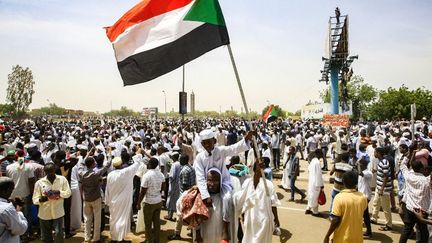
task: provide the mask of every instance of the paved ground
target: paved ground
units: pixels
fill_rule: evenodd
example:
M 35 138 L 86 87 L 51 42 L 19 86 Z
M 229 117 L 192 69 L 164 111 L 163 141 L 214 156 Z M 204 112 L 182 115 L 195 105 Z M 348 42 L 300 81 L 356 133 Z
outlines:
M 273 236 L 273 242 L 303 242 L 307 243 L 312 242 L 322 242 L 329 226 L 329 221 L 325 218 L 317 218 L 303 213 L 306 206 L 306 202 L 288 202 L 289 197 L 289 193 L 279 187 L 280 183 L 280 179 L 275 179 L 274 184 L 277 188 L 277 192 L 282 204 L 278 209 L 282 232 L 282 236 Z M 393 231 L 385 232 L 378 231 L 379 225 L 372 225 L 373 233 L 373 238 L 363 242 L 398 242 L 401 230 L 403 225 L 399 216 L 393 213 Z M 162 220 L 161 231 L 161 237 L 160 242 L 168 242 L 167 236 L 172 234 L 175 227 L 175 223 L 170 221 Z M 321 207 L 319 211 L 328 216 L 328 211 L 330 202 L 329 197 L 333 185 L 328 183 L 329 177 L 326 172 L 324 176 L 326 182 L 325 186 L 325 190 L 327 197 L 327 204 Z M 307 162 L 302 161 L 302 171 L 299 180 L 296 184 L 300 189 L 307 189 L 307 171 Z M 143 234 L 136 234 L 130 233 L 127 238 L 135 242 L 141 242 L 145 239 Z M 83 242 L 83 233 L 79 232 L 72 238 L 64 241 L 68 243 Z M 181 234 L 183 241 L 169 241 L 172 242 L 192 242 L 190 238 L 186 236 L 185 227 Z M 104 230 L 103 235 L 109 237 L 109 230 Z M 161 218 L 166 215 L 166 211 L 162 211 Z M 385 217 L 381 211 L 380 217 Z M 371 211 L 371 203 L 368 208 Z M 301 198 L 297 194 L 296 198 Z M 32 241 L 36 243 L 41 241 Z M 408 242 L 416 242 L 412 240 Z M 380 219 L 379 222 L 383 223 Z

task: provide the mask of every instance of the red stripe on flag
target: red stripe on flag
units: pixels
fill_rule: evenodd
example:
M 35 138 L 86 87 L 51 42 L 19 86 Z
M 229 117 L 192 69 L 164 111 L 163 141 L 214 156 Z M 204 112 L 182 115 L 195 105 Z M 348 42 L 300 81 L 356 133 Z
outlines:
M 263 115 L 263 119 L 266 123 L 267 121 L 267 120 L 273 108 L 273 104 L 271 104 L 268 109 L 264 116 Z
M 126 13 L 112 26 L 106 28 L 106 32 L 108 37 L 111 42 L 114 42 L 120 34 L 121 34 L 128 28 L 134 25 L 154 17 L 183 7 L 187 5 L 194 0 L 143 0 L 131 9 Z

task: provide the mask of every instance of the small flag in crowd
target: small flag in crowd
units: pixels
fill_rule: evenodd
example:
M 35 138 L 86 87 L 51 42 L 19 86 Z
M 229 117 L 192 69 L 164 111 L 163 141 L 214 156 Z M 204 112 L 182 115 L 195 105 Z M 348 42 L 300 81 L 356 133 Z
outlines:
M 275 109 L 274 105 L 270 105 L 269 108 L 263 117 L 264 122 L 268 123 L 272 122 L 276 120 L 278 116 L 278 111 L 279 110 Z

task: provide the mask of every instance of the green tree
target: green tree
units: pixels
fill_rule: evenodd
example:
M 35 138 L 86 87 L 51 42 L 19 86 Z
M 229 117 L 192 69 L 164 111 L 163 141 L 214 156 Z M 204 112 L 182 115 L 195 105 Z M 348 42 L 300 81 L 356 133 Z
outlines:
M 25 113 L 29 106 L 32 102 L 32 97 L 35 92 L 33 87 L 35 83 L 33 77 L 32 72 L 27 66 L 25 69 L 19 65 L 17 65 L 12 67 L 12 72 L 8 76 L 7 101 L 10 104 L 14 107 L 14 115 L 19 116 L 25 114 Z
M 137 112 L 135 112 L 131 109 L 126 108 L 128 107 L 123 106 L 118 110 L 112 110 L 106 113 L 103 114 L 106 116 L 122 117 L 126 117 L 139 116 L 139 113 Z
M 377 89 L 370 85 L 366 83 L 362 77 L 358 75 L 354 75 L 347 85 L 349 98 L 352 102 L 353 114 L 353 119 L 358 119 L 362 117 L 364 113 L 368 110 L 368 108 L 376 99 L 378 95 Z M 320 92 L 320 97 L 324 103 L 330 103 L 330 87 Z
M 48 115 L 58 115 L 56 116 L 66 115 L 67 113 L 65 108 L 57 106 L 56 104 L 52 103 L 53 104 L 49 104 L 49 106 L 38 108 L 40 109 L 34 109 L 31 111 L 31 115 L 35 116 Z
M 410 118 L 411 114 L 410 104 L 416 103 L 417 117 L 429 117 L 432 113 L 432 93 L 430 90 L 426 90 L 424 87 L 413 90 L 409 90 L 406 86 L 402 85 L 399 89 L 391 88 L 391 87 L 386 90 L 379 93 L 379 97 L 377 101 L 370 107 L 368 114 L 368 119 L 378 120 L 382 120 L 398 118 Z
M 10 104 L 0 104 L 0 116 L 11 116 L 14 112 L 14 107 Z

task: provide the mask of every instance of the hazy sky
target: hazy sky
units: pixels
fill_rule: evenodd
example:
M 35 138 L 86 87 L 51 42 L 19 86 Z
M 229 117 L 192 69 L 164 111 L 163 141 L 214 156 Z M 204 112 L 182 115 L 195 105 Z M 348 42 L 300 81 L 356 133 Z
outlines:
M 319 0 L 220 0 L 247 101 L 252 110 L 261 111 L 268 101 L 279 105 L 286 110 L 295 111 L 309 100 L 319 100 L 318 91 L 325 87 L 325 83 L 319 83 L 328 17 L 338 5 L 342 13 L 350 15 L 350 37 L 351 55 L 358 54 L 360 58 L 352 64 L 355 73 L 363 76 L 367 82 L 380 89 L 385 89 L 390 86 L 397 87 L 404 84 L 410 88 L 424 87 L 432 89 L 432 0 L 382 0 L 343 1 Z M 68 108 L 104 112 L 110 110 L 111 104 L 115 110 L 124 105 L 137 111 L 145 107 L 159 107 L 160 111 L 164 112 L 164 96 L 162 90 L 166 90 L 168 110 L 178 109 L 178 93 L 181 89 L 182 77 L 181 68 L 147 83 L 124 87 L 118 71 L 112 47 L 102 27 L 112 25 L 125 12 L 136 4 L 138 0 L 0 0 L 0 103 L 4 102 L 6 97 L 7 75 L 15 64 L 31 68 L 36 84 L 31 108 L 46 106 L 50 102 Z M 226 46 L 220 47 L 186 65 L 186 92 L 194 91 L 196 95 L 196 110 L 228 110 L 232 105 L 235 110 L 240 111 L 242 103 Z

